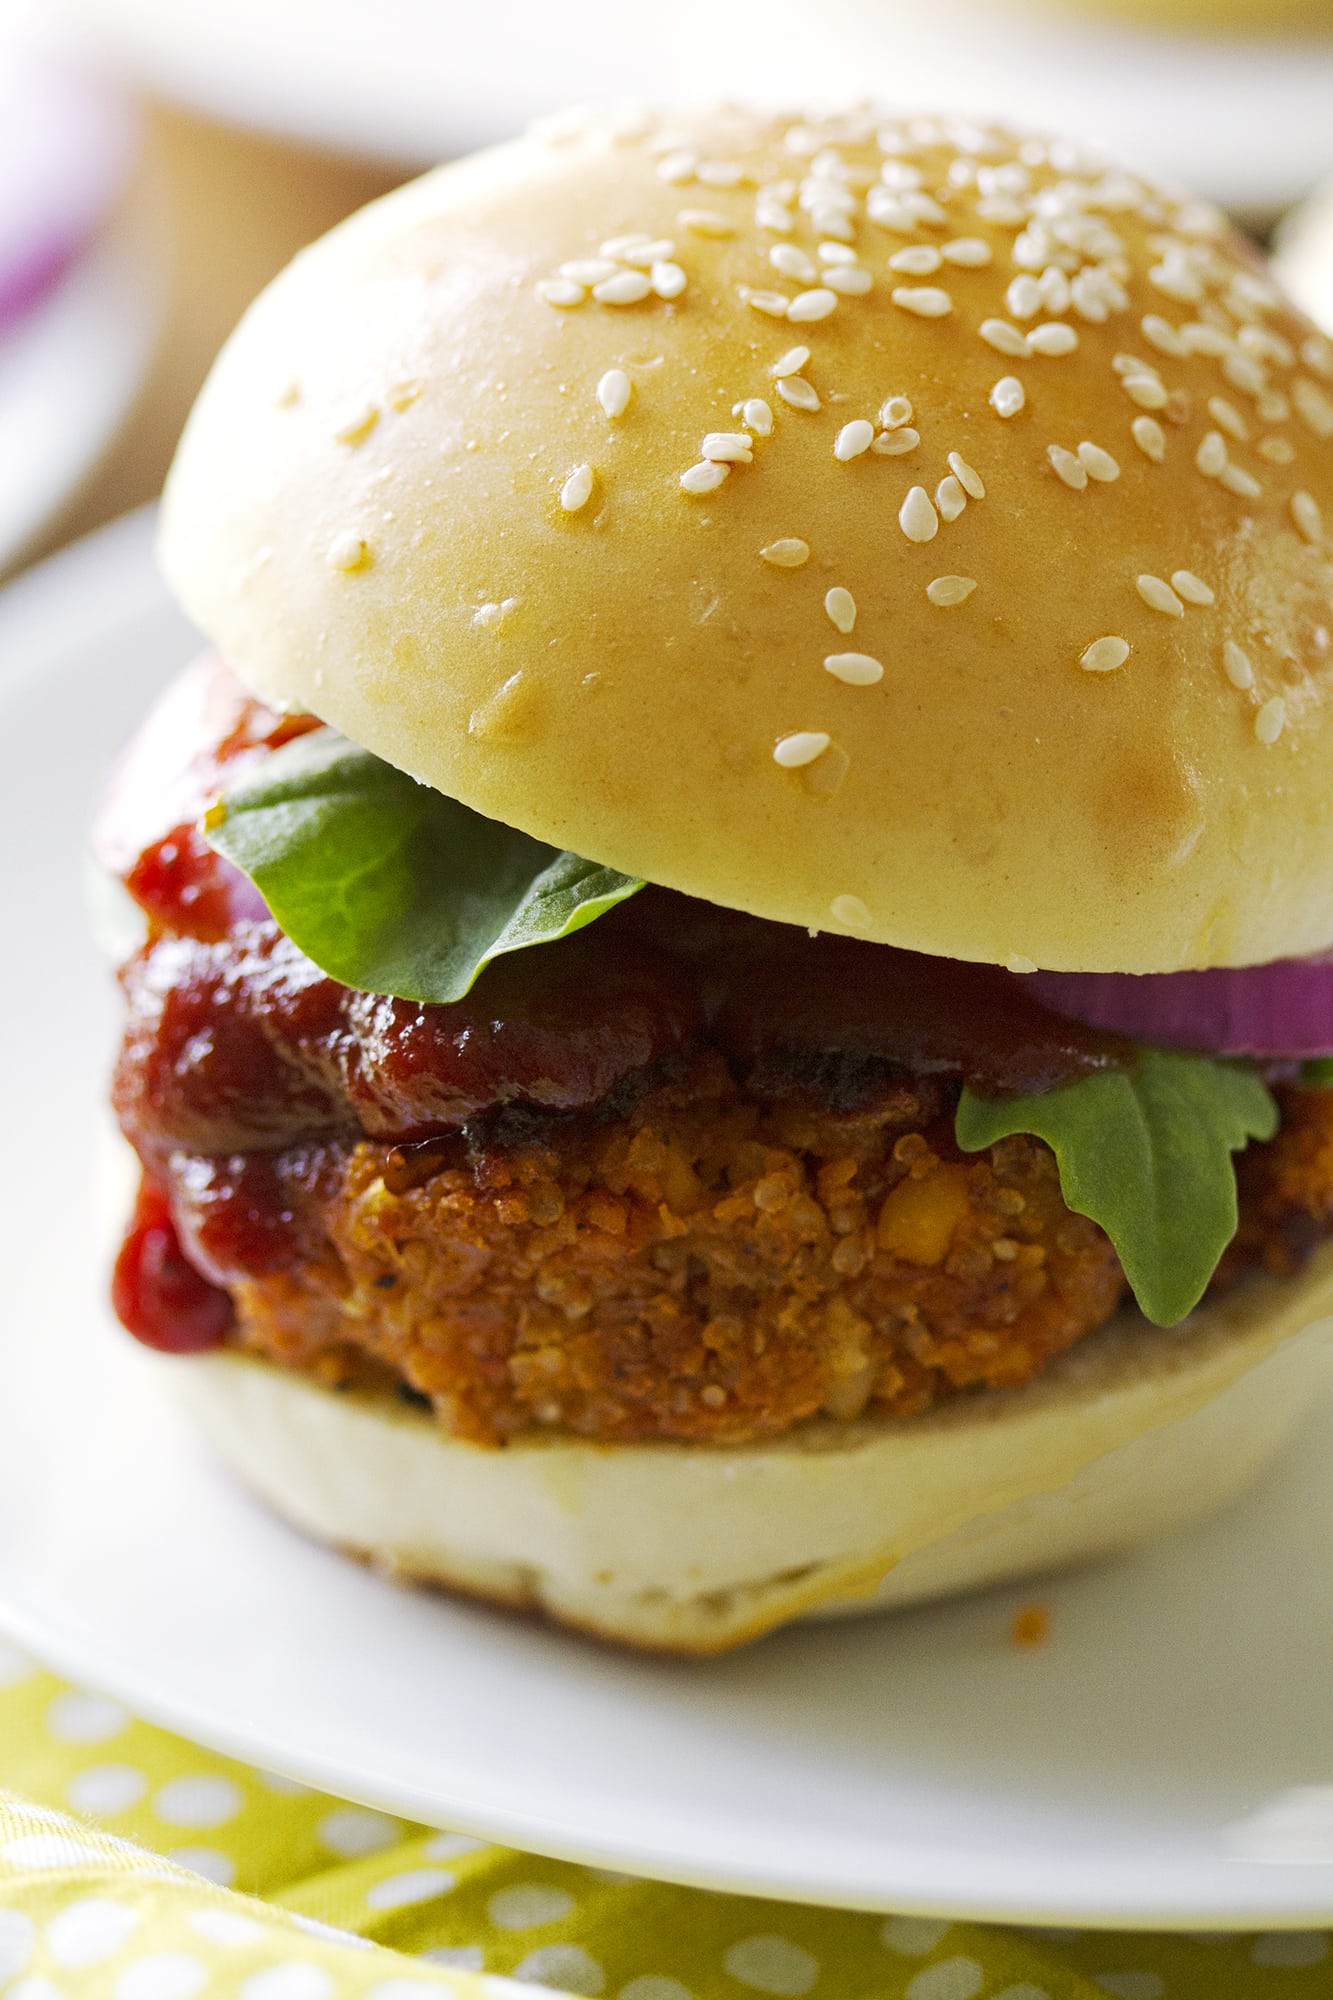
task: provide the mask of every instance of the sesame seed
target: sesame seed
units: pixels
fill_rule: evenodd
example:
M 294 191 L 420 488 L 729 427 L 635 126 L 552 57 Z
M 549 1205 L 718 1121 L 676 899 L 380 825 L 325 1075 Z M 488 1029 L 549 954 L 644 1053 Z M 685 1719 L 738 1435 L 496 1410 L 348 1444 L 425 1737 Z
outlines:
M 1286 719 L 1286 705 L 1283 696 L 1275 695 L 1261 705 L 1254 717 L 1254 732 L 1259 741 L 1267 746 L 1274 744 L 1282 733 Z
M 1160 578 L 1150 574 L 1140 574 L 1136 580 L 1136 587 L 1141 598 L 1150 608 L 1174 618 L 1183 617 L 1184 606 L 1172 587 Z
M 772 377 L 779 379 L 799 374 L 809 360 L 811 351 L 808 346 L 797 346 L 788 350 L 770 367 L 769 372 Z
M 1079 665 L 1089 672 L 1107 672 L 1116 670 L 1123 665 L 1129 656 L 1130 646 L 1121 636 L 1108 635 L 1093 641 L 1080 656 Z
M 878 434 L 870 448 L 875 454 L 885 456 L 903 456 L 916 449 L 920 442 L 920 433 L 911 427 L 905 427 L 894 431 Z
M 1042 295 L 1037 279 L 1031 275 L 1025 273 L 1017 276 L 1010 281 L 1005 294 L 1007 308 L 1016 320 L 1032 320 L 1042 308 Z
M 820 397 L 814 386 L 798 374 L 778 379 L 776 386 L 778 395 L 791 407 L 811 412 L 818 411 L 821 407 Z
M 1227 463 L 1227 448 L 1220 431 L 1212 430 L 1205 435 L 1195 454 L 1195 463 L 1198 470 L 1207 477 L 1218 477 Z
M 979 500 L 985 498 L 986 491 L 984 483 L 980 476 L 958 452 L 954 451 L 948 454 L 947 463 L 967 495 L 973 499 Z
M 926 276 L 938 270 L 942 261 L 941 250 L 929 245 L 913 245 L 896 252 L 888 260 L 889 269 L 909 275 Z
M 1048 321 L 1033 327 L 1027 336 L 1030 349 L 1033 353 L 1048 357 L 1064 356 L 1076 350 L 1080 341 L 1076 329 L 1062 321 Z
M 942 245 L 940 254 L 947 263 L 960 268 L 981 268 L 989 265 L 993 259 L 990 246 L 984 239 L 976 237 L 956 238 Z
M 1313 546 L 1319 544 L 1323 537 L 1323 523 L 1321 509 L 1312 496 L 1304 490 L 1298 490 L 1291 496 L 1290 509 L 1293 522 L 1304 539 Z
M 1222 373 L 1229 383 L 1247 393 L 1256 396 L 1262 393 L 1267 386 L 1267 373 L 1261 364 L 1239 351 L 1232 350 L 1223 357 L 1221 365 Z
M 946 523 L 951 523 L 962 514 L 967 504 L 967 495 L 958 479 L 951 474 L 940 481 L 935 494 L 935 503 L 940 515 Z
M 838 301 L 838 294 L 825 286 L 800 292 L 788 303 L 787 316 L 789 320 L 799 323 L 808 323 L 820 321 L 828 317 L 836 308 Z
M 855 419 L 841 428 L 834 443 L 834 455 L 837 460 L 845 462 L 861 455 L 868 450 L 874 439 L 874 427 L 867 419 Z
M 590 287 L 616 274 L 620 267 L 615 259 L 604 256 L 600 258 L 588 258 L 568 261 L 559 265 L 559 276 L 581 286 Z
M 719 240 L 732 237 L 736 231 L 730 220 L 714 211 L 703 209 L 687 209 L 679 212 L 678 221 L 682 227 L 699 236 Z
M 937 535 L 939 523 L 935 508 L 924 489 L 918 485 L 912 487 L 906 497 L 899 512 L 899 523 L 906 538 L 915 543 L 929 542 Z
M 1162 427 L 1151 417 L 1141 416 L 1132 421 L 1131 430 L 1134 441 L 1145 456 L 1156 463 L 1161 463 L 1165 455 L 1166 438 Z
M 577 512 L 589 501 L 593 489 L 594 475 L 592 465 L 585 463 L 574 469 L 565 480 L 560 490 L 559 499 L 561 508 L 567 512 Z
M 882 680 L 885 669 L 879 660 L 860 652 L 846 652 L 825 656 L 824 667 L 835 678 L 847 685 L 860 687 L 874 685 Z
M 677 263 L 670 260 L 655 262 L 650 271 L 651 288 L 658 297 L 666 301 L 673 300 L 683 293 L 688 282 L 686 271 Z
M 1306 366 L 1326 379 L 1333 378 L 1333 349 L 1322 336 L 1312 335 L 1306 338 L 1301 347 L 1301 357 Z
M 587 295 L 586 289 L 581 285 L 568 280 L 548 279 L 537 282 L 536 290 L 540 298 L 549 305 L 563 309 L 573 308 L 584 304 Z
M 1262 439 L 1257 446 L 1258 453 L 1273 464 L 1288 465 L 1295 461 L 1295 448 L 1285 436 L 1275 435 Z
M 1229 491 L 1238 496 L 1251 499 L 1259 498 L 1262 493 L 1262 488 L 1258 480 L 1242 467 L 1228 462 L 1218 476 L 1220 484 Z
M 856 933 L 864 933 L 870 929 L 873 921 L 869 909 L 860 897 L 850 894 L 843 894 L 834 898 L 829 906 L 831 915 L 837 923 Z
M 712 432 L 705 434 L 701 446 L 701 456 L 710 462 L 748 464 L 752 462 L 752 437 L 747 431 L 737 432 Z
M 879 425 L 886 430 L 893 430 L 911 422 L 914 412 L 910 399 L 903 395 L 895 395 L 888 398 L 881 407 L 878 416 Z
M 769 251 L 769 261 L 782 275 L 809 284 L 814 282 L 818 276 L 818 270 L 814 260 L 796 246 L 788 243 L 780 243 L 771 247 Z
M 1027 336 L 1009 322 L 998 318 L 989 318 L 981 323 L 978 329 L 980 337 L 995 350 L 1013 358 L 1027 358 L 1031 351 Z
M 1077 456 L 1090 478 L 1101 483 L 1110 483 L 1120 476 L 1120 464 L 1109 452 L 1085 439 L 1077 446 Z
M 824 265 L 847 266 L 855 265 L 858 261 L 856 251 L 844 242 L 828 241 L 817 244 L 817 255 Z
M 669 184 L 680 185 L 688 183 L 694 176 L 698 156 L 691 152 L 682 150 L 666 154 L 657 162 L 656 171 L 659 178 Z
M 870 271 L 859 265 L 844 265 L 826 269 L 823 274 L 825 285 L 841 296 L 864 296 L 870 292 L 873 286 L 873 277 Z
M 636 304 L 648 297 L 652 290 L 651 280 L 647 274 L 632 270 L 624 270 L 595 284 L 591 290 L 595 300 L 604 305 L 621 306 Z
M 990 390 L 989 401 L 1000 417 L 1009 418 L 1020 412 L 1025 405 L 1026 397 L 1022 383 L 1015 377 L 1011 375 L 1000 378 Z
M 1255 674 L 1249 657 L 1239 645 L 1229 639 L 1223 645 L 1223 666 L 1228 679 L 1238 690 L 1247 691 L 1255 685 Z
M 945 575 L 935 579 L 927 586 L 926 595 L 932 604 L 942 607 L 952 607 L 965 602 L 977 588 L 976 579 L 959 575 Z
M 952 310 L 952 300 L 950 294 L 941 288 L 925 286 L 901 286 L 893 289 L 890 295 L 893 303 L 901 309 L 919 317 L 936 318 L 948 315 Z
M 1168 393 L 1159 377 L 1151 374 L 1128 374 L 1122 377 L 1121 386 L 1132 401 L 1142 409 L 1151 410 L 1164 408 L 1168 401 Z
M 1214 396 L 1208 399 L 1207 407 L 1216 424 L 1239 442 L 1247 442 L 1250 435 L 1249 428 L 1241 415 L 1227 399 L 1220 396 Z
M 649 262 L 653 255 L 671 255 L 675 246 L 668 242 L 663 245 L 654 244 L 647 232 L 636 231 L 619 235 L 603 241 L 600 247 L 600 255 L 605 258 L 635 261 L 639 252 L 650 251 Z
M 694 464 L 681 473 L 679 483 L 682 489 L 691 495 L 701 495 L 713 492 L 723 484 L 729 474 L 729 464 L 705 459 Z
M 330 566 L 341 571 L 353 571 L 364 566 L 368 562 L 370 554 L 369 545 L 362 537 L 350 532 L 345 532 L 336 536 L 329 546 L 327 552 L 327 559 Z
M 599 404 L 608 419 L 616 419 L 624 413 L 631 399 L 633 386 L 630 377 L 623 369 L 614 368 L 605 372 L 598 382 L 596 393 Z
M 1333 436 L 1333 402 L 1316 383 L 1304 377 L 1299 377 L 1293 382 L 1291 392 L 1292 400 L 1302 420 L 1317 438 L 1323 441 Z
M 788 313 L 789 301 L 785 295 L 774 291 L 756 290 L 745 287 L 740 289 L 742 298 L 752 309 L 772 318 L 785 319 Z
M 772 753 L 774 761 L 782 767 L 788 769 L 800 768 L 813 762 L 829 748 L 831 738 L 827 733 L 818 731 L 800 731 L 787 735 L 778 741 Z
M 845 635 L 852 631 L 856 622 L 857 608 L 851 592 L 842 586 L 834 586 L 825 594 L 824 607 L 827 615 L 836 628 Z
M 745 177 L 745 171 L 740 163 L 732 161 L 701 161 L 695 170 L 696 179 L 706 185 L 722 188 L 734 188 L 740 185 Z
M 748 398 L 741 406 L 740 412 L 743 422 L 756 436 L 765 437 L 771 435 L 773 424 L 773 413 L 768 402 L 760 398 Z
M 1171 582 L 1177 594 L 1189 604 L 1198 605 L 1212 605 L 1215 601 L 1215 593 L 1204 581 L 1191 571 L 1180 569 L 1172 573 Z
M 1158 351 L 1174 358 L 1183 358 L 1189 350 L 1182 336 L 1174 325 L 1159 315 L 1147 314 L 1140 320 L 1140 327 L 1144 338 Z
M 779 539 L 761 549 L 759 553 L 762 559 L 774 566 L 782 568 L 795 568 L 805 565 L 810 555 L 809 545 L 801 538 L 789 537 Z
M 1229 352 L 1231 343 L 1227 335 L 1217 328 L 1202 322 L 1192 321 L 1177 329 L 1188 353 L 1216 359 L 1220 359 Z
M 1056 444 L 1047 446 L 1047 457 L 1054 471 L 1066 486 L 1076 491 L 1084 490 L 1088 483 L 1088 470 L 1077 455 Z
M 1005 969 L 1013 975 L 1030 975 L 1038 970 L 1036 962 L 1023 954 L 1009 954 L 1005 960 Z M 999 1239 L 991 1241 L 992 1252 L 998 1254 L 1001 1241 L 1009 1241 L 1009 1256 L 1016 1255 L 1017 1245 L 1012 1239 Z

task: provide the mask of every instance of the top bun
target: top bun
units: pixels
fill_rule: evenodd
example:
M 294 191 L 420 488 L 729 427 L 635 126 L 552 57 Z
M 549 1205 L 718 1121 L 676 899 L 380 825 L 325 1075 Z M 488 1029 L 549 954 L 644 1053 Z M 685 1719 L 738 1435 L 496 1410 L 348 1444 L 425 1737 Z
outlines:
M 169 578 L 233 667 L 270 702 L 311 709 L 372 751 L 484 813 L 619 870 L 774 919 L 1017 968 L 1149 971 L 1259 962 L 1333 946 L 1333 563 L 1333 353 L 1213 208 L 1086 160 L 1074 146 L 936 120 L 887 121 L 862 112 L 812 123 L 725 110 L 677 122 L 589 122 L 533 136 L 433 173 L 367 209 L 299 258 L 253 307 L 213 370 L 166 489 L 162 544 Z

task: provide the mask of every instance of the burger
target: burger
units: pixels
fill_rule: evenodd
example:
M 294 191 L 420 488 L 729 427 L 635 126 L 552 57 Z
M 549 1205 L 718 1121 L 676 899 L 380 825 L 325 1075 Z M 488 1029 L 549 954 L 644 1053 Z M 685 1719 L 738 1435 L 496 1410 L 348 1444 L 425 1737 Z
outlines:
M 910 1602 L 1132 1546 L 1219 1508 L 1267 1463 L 1330 1369 L 1333 1199 L 1333 352 L 1214 208 L 1054 141 L 947 118 L 759 113 L 575 118 L 431 174 L 360 213 L 299 257 L 247 314 L 200 396 L 166 489 L 160 542 L 166 574 L 213 649 L 168 692 L 119 770 L 97 841 L 144 925 L 118 970 L 127 1010 L 113 1101 L 144 1178 L 113 1281 L 120 1318 L 169 1363 L 213 1446 L 290 1522 L 391 1570 L 641 1646 L 707 1654 L 800 1616 Z

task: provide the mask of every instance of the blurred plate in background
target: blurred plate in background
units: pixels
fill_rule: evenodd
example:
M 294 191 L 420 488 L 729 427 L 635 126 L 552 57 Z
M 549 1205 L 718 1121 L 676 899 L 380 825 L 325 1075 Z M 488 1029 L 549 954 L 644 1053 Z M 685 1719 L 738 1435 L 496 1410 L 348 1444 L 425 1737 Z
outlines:
M 230 0 L 226 7 L 191 8 L 173 0 L 17 0 L 47 33 L 58 20 L 132 77 L 168 97 L 238 123 L 416 166 L 508 135 L 535 115 L 572 102 L 633 98 L 687 102 L 727 95 L 762 101 L 881 99 L 900 105 L 1000 114 L 1084 137 L 1210 195 L 1247 219 L 1271 220 L 1333 167 L 1333 35 L 1288 39 L 1152 31 L 1075 7 L 1043 14 L 987 0 L 762 0 L 676 0 L 667 11 L 594 0 L 492 0 L 484 9 L 441 4 L 441 0 L 382 0 L 369 12 L 359 0 Z

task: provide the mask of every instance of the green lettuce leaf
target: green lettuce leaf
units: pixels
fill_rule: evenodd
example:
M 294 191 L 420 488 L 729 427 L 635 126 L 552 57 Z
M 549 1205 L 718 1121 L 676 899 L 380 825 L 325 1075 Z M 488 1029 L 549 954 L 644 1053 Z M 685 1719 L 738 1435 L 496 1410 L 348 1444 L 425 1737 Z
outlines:
M 1046 1141 L 1056 1155 L 1063 1198 L 1070 1208 L 1095 1220 L 1110 1236 L 1143 1314 L 1159 1326 L 1174 1325 L 1196 1305 L 1238 1223 L 1233 1153 L 1252 1139 L 1270 1140 L 1278 1126 L 1278 1110 L 1268 1088 L 1248 1069 L 1193 1054 L 1142 1048 L 1133 1070 L 1099 1072 L 1041 1095 L 985 1100 L 965 1087 L 957 1109 L 956 1138 L 963 1151 L 978 1151 L 1013 1133 L 1032 1134 Z
M 1333 1057 L 1318 1057 L 1305 1060 L 1301 1067 L 1299 1082 L 1302 1088 L 1333 1088 Z
M 452 1002 L 465 996 L 485 965 L 497 956 L 564 937 L 637 892 L 642 882 L 540 842 L 419 783 L 331 730 L 321 729 L 283 745 L 207 814 L 203 828 L 210 843 L 254 881 L 279 925 L 320 969 L 347 986 L 423 1002 Z

